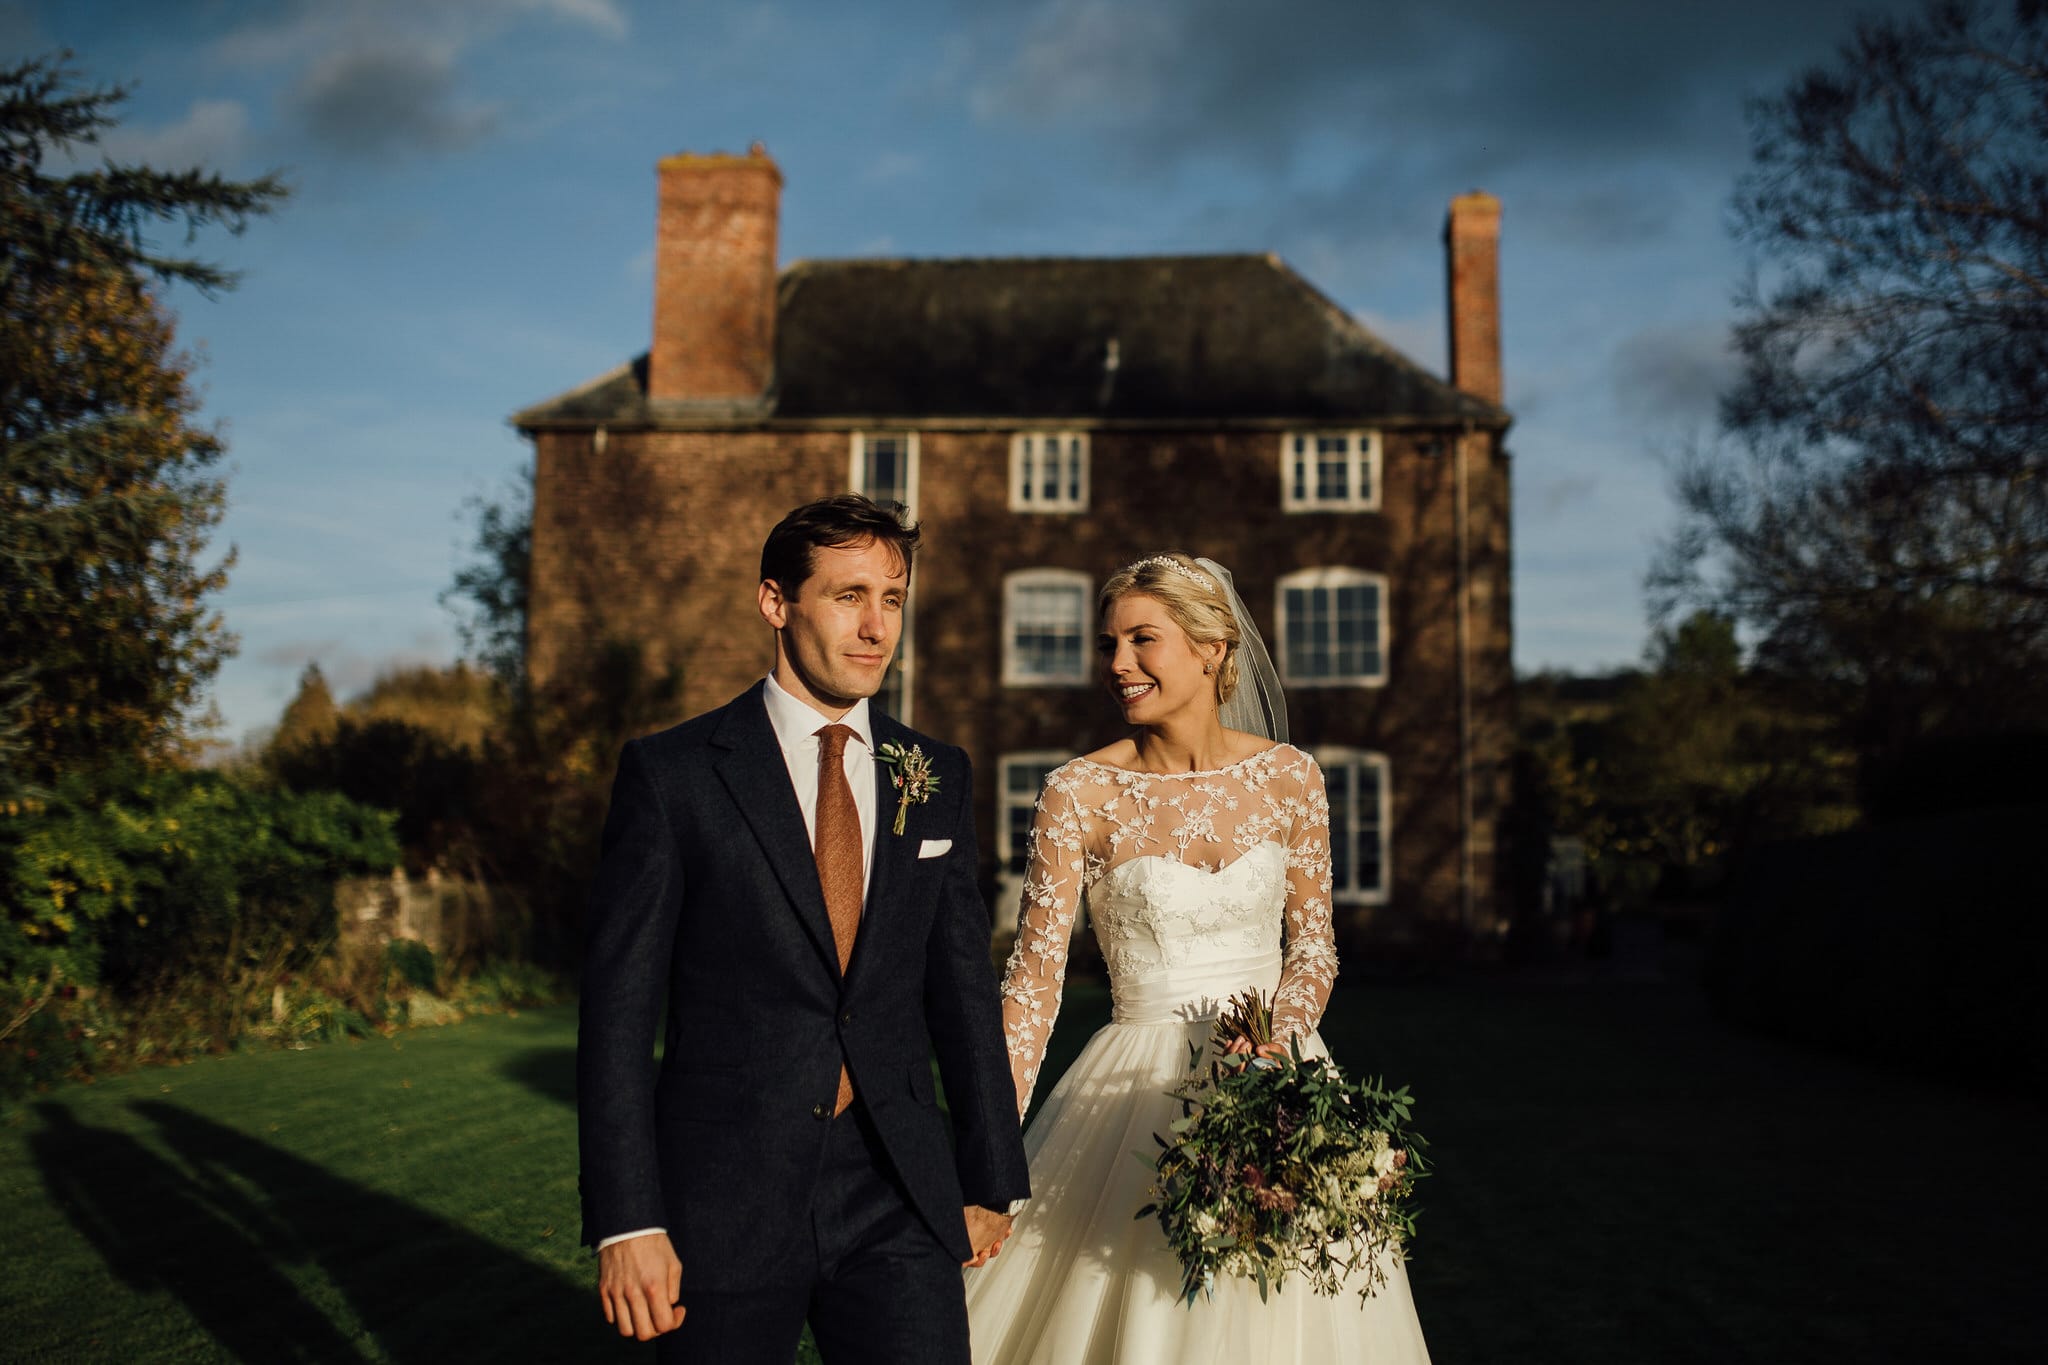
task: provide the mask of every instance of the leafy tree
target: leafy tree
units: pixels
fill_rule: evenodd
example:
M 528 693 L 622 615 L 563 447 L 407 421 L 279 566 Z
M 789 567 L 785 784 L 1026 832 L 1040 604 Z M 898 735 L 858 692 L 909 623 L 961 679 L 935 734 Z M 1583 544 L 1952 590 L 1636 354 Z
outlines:
M 446 744 L 473 754 L 482 752 L 487 740 L 501 723 L 505 707 L 505 690 L 494 676 L 464 661 L 446 667 L 426 665 L 393 668 L 377 677 L 365 693 L 348 704 L 347 713 L 360 719 L 401 721 L 433 734 Z
M 213 264 L 152 246 L 147 229 L 182 222 L 187 244 L 208 225 L 237 233 L 286 193 L 275 177 L 235 183 L 197 170 L 166 172 L 131 166 L 67 169 L 114 122 L 124 89 L 81 87 L 61 56 L 0 68 L 0 681 L 0 755 L 18 792 L 49 783 L 60 771 L 134 759 L 157 761 L 179 751 L 188 709 L 233 643 L 204 600 L 224 582 L 226 562 L 206 567 L 200 559 L 223 506 L 224 482 L 209 472 L 223 451 L 217 435 L 194 424 L 198 401 L 188 381 L 189 360 L 174 349 L 173 324 L 149 285 L 184 282 L 209 295 L 232 285 L 235 277 Z
M 673 721 L 682 679 L 677 669 L 650 669 L 641 643 L 620 639 L 601 641 L 578 684 L 538 695 L 526 685 L 526 655 L 534 472 L 529 464 L 503 497 L 471 499 L 476 528 L 472 560 L 461 568 L 441 600 L 455 612 L 468 653 L 499 682 L 496 722 L 483 745 L 481 785 L 472 825 L 479 875 L 523 894 L 534 911 L 535 951 L 558 963 L 573 960 L 578 940 L 576 915 L 593 869 L 616 755 L 625 740 Z
M 303 670 L 297 692 L 287 705 L 269 742 L 271 749 L 295 749 L 330 736 L 334 730 L 340 713 L 324 674 L 315 661 Z
M 1523 817 L 1540 836 L 1579 839 L 1597 888 L 1617 909 L 1637 906 L 1657 897 L 1685 897 L 1713 892 L 1734 856 L 1765 842 L 1844 828 L 1855 816 L 1846 800 L 1845 758 L 1829 738 L 1827 724 L 1776 678 L 1744 663 L 1731 620 L 1701 611 L 1653 639 L 1648 669 L 1603 679 L 1526 679 L 1521 690 Z
M 458 570 L 452 585 L 441 594 L 441 602 L 457 614 L 459 632 L 471 656 L 511 691 L 524 687 L 532 532 L 533 470 L 531 464 L 520 469 L 515 486 L 500 498 L 473 497 L 466 506 L 475 518 L 474 558 Z
M 1817 704 L 1840 713 L 1869 774 L 1925 737 L 2039 726 L 2048 680 L 2048 6 L 2037 0 L 2000 4 L 1939 0 L 1912 16 L 1863 22 L 1829 67 L 1808 72 L 1781 94 L 1752 103 L 1753 164 L 1737 189 L 1734 220 L 1753 258 L 1734 338 L 1743 370 L 1722 404 L 1726 442 L 1695 454 L 1678 473 L 1683 519 L 1651 581 L 1661 611 L 1704 601 L 1752 630 L 1764 667 L 1818 688 Z

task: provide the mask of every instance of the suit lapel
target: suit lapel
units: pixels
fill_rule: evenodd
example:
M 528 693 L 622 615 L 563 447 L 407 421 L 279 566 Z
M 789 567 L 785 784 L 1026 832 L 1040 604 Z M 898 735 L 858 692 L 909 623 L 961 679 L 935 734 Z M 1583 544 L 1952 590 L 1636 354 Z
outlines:
M 874 832 L 869 852 L 870 874 L 861 928 L 848 969 L 849 977 L 859 966 L 869 936 L 889 928 L 889 898 L 894 886 L 902 884 L 919 842 L 915 827 L 917 807 L 912 807 L 903 836 L 891 832 L 900 797 L 893 784 L 893 770 L 879 759 L 881 745 L 889 742 L 904 743 L 909 734 L 891 719 L 870 706 L 870 724 L 876 747 L 875 776 L 876 787 Z
M 760 684 L 730 705 L 713 741 L 729 751 L 715 763 L 715 769 L 752 832 L 807 931 L 834 974 L 838 973 L 838 956 L 818 876 L 816 861 L 791 781 L 761 695 L 764 684 Z

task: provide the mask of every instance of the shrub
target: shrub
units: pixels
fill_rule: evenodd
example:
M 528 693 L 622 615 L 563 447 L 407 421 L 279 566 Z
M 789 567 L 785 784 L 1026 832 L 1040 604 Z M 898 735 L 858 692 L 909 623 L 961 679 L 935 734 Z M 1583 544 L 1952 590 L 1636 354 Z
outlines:
M 416 990 L 431 993 L 437 989 L 437 970 L 434 951 L 427 945 L 413 939 L 392 939 L 386 948 L 386 957 L 392 969 L 401 981 Z
M 315 960 L 335 935 L 332 883 L 345 874 L 389 870 L 399 855 L 390 816 L 332 793 L 297 795 L 261 789 L 217 772 L 173 771 L 100 779 L 67 776 L 48 801 L 20 804 L 0 818 L 0 976 L 48 976 L 136 995 L 197 974 L 212 977 L 271 959 L 287 965 Z
M 565 997 L 567 992 L 561 979 L 545 968 L 527 962 L 500 962 L 486 965 L 468 976 L 451 983 L 447 993 L 452 1002 L 471 1012 L 488 1012 L 499 1009 L 537 1006 L 552 1003 Z

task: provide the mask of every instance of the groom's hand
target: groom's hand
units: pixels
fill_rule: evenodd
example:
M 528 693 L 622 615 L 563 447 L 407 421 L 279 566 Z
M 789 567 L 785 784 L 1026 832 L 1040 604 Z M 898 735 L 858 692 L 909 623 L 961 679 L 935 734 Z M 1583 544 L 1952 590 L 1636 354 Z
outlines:
M 978 1268 L 998 1254 L 1002 1243 L 1012 1230 L 1012 1218 L 1007 1214 L 994 1211 L 979 1205 L 968 1205 L 963 1209 L 969 1243 L 975 1254 L 973 1258 L 963 1263 L 965 1268 Z
M 679 1303 L 680 1266 L 667 1233 L 651 1233 L 608 1245 L 601 1250 L 599 1291 L 606 1319 L 621 1335 L 646 1342 L 681 1325 L 685 1311 Z

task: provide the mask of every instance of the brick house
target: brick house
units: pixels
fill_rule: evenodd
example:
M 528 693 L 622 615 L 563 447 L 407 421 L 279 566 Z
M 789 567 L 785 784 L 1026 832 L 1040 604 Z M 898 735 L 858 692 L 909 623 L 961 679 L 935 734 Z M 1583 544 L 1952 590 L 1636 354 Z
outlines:
M 753 606 L 760 541 L 790 506 L 847 487 L 908 503 L 926 528 L 901 658 L 881 703 L 916 727 L 965 746 L 975 764 L 983 873 L 1000 928 L 1014 922 L 1022 831 L 1045 768 L 1114 738 L 1121 725 L 1092 679 L 1093 591 L 1115 567 L 1156 548 L 1211 555 L 1232 569 L 1284 676 L 1295 742 L 1319 755 L 1331 785 L 1341 923 L 1348 942 L 1381 956 L 1483 950 L 1504 924 L 1496 850 L 1512 737 L 1509 494 L 1498 333 L 1498 201 L 1477 193 L 1453 201 L 1447 227 L 1452 379 L 1448 384 L 1389 348 L 1273 255 L 776 262 L 781 173 L 758 147 L 746 156 L 676 156 L 660 162 L 653 341 L 649 353 L 511 419 L 536 447 L 528 662 L 537 687 L 572 687 L 619 640 L 684 677 L 680 718 L 725 702 L 767 670 L 773 645 Z

